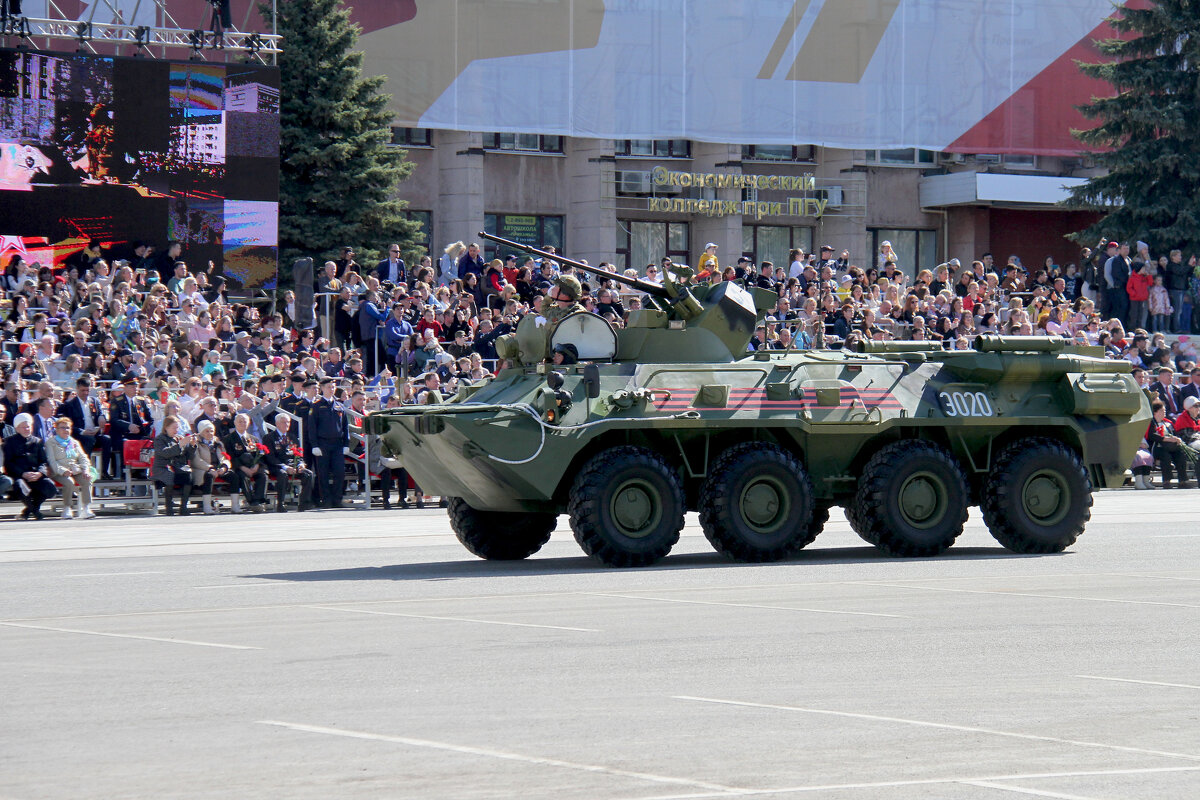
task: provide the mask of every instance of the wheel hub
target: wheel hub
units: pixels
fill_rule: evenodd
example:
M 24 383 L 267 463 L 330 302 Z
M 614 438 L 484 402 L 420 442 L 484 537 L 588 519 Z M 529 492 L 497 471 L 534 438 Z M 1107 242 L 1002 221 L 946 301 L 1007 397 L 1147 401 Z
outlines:
M 750 482 L 742 492 L 740 503 L 741 514 L 748 525 L 759 533 L 773 532 L 788 515 L 790 504 L 784 488 L 776 479 L 764 476 Z
M 639 538 L 648 534 L 655 525 L 661 512 L 660 505 L 657 501 L 657 493 L 649 485 L 637 480 L 624 483 L 614 492 L 610 507 L 613 519 L 624 535 L 634 538 Z
M 1052 472 L 1045 471 L 1034 474 L 1026 483 L 1022 493 L 1022 503 L 1029 516 L 1037 522 L 1049 525 L 1061 520 L 1069 507 L 1069 491 L 1058 475 Z
M 937 524 L 946 513 L 947 493 L 945 485 L 935 476 L 928 473 L 918 473 L 909 477 L 902 486 L 899 495 L 899 505 L 904 516 L 911 525 L 921 528 L 931 527 Z

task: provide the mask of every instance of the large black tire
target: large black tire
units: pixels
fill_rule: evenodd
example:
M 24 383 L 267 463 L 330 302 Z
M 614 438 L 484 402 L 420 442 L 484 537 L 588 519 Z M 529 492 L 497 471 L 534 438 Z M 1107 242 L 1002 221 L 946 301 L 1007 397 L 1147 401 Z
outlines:
M 1060 552 L 1075 542 L 1089 520 L 1092 503 L 1092 484 L 1083 463 L 1075 451 L 1058 441 L 1042 437 L 1030 437 L 1010 445 L 1001 452 L 984 487 L 982 509 L 983 519 L 994 538 L 1010 551 L 1027 554 Z
M 886 446 L 873 456 L 864 469 L 854 501 L 854 509 L 851 521 L 859 535 L 889 555 L 900 557 L 919 557 L 936 555 L 948 549 L 962 532 L 968 514 L 969 494 L 963 471 L 955 458 L 941 446 L 928 441 L 906 440 Z
M 460 498 L 449 498 L 448 511 L 452 528 L 460 542 L 473 554 L 488 560 L 518 560 L 526 558 L 535 553 L 549 540 L 557 522 L 556 514 L 531 512 L 501 512 L 476 510 Z
M 705 536 L 717 551 L 736 561 L 763 562 L 779 560 L 799 550 L 816 537 L 811 528 L 814 514 L 811 482 L 800 460 L 778 446 L 760 442 L 748 442 L 728 448 L 715 461 L 701 490 L 699 505 L 699 518 Z
M 634 446 L 617 446 L 593 456 L 575 478 L 570 492 L 568 511 L 576 540 L 587 555 L 605 566 L 632 567 L 653 564 L 667 555 L 678 540 L 684 521 L 685 504 L 680 477 L 664 458 L 651 450 Z
M 806 535 L 798 545 L 798 549 L 802 548 L 813 542 L 823 530 L 824 526 L 829 521 L 831 505 L 827 502 L 815 502 L 814 507 L 813 516 L 808 528 Z

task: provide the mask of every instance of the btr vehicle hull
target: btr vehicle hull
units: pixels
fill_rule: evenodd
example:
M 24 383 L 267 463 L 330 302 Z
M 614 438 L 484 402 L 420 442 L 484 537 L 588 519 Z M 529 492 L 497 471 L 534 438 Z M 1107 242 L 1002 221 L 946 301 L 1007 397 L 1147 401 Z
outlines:
M 1096 348 L 1072 349 L 1060 338 L 981 336 L 970 351 L 946 351 L 928 342 L 864 343 L 858 350 L 746 351 L 756 326 L 778 297 L 731 282 L 693 286 L 687 267 L 666 269 L 662 285 L 630 279 L 487 234 L 481 236 L 644 291 L 644 303 L 618 331 L 594 313 L 529 315 L 496 345 L 505 365 L 493 380 L 461 389 L 449 402 L 389 410 L 367 418 L 386 458 L 399 459 L 424 491 L 450 497 L 450 520 L 464 546 L 486 559 L 524 558 L 541 548 L 564 512 L 582 549 L 603 565 L 647 565 L 665 556 L 677 540 L 687 511 L 698 511 L 704 534 L 719 552 L 743 561 L 782 559 L 815 539 L 833 506 L 844 506 L 852 526 L 861 537 L 893 556 L 931 556 L 946 550 L 961 532 L 970 506 L 978 506 L 991 533 L 1007 548 L 1024 553 L 1057 552 L 1073 544 L 1089 519 L 1092 489 L 1120 485 L 1151 419 L 1148 396 L 1136 385 L 1128 362 L 1105 360 Z
M 1071 545 L 1087 520 L 1091 489 L 1119 485 L 1150 420 L 1148 400 L 1132 379 L 1128 364 L 1064 352 L 1016 352 L 1026 344 L 979 341 L 985 352 L 765 352 L 727 363 L 614 363 L 556 368 L 563 385 L 551 391 L 547 366 L 513 366 L 484 386 L 451 402 L 374 415 L 385 452 L 402 455 L 405 466 L 424 491 L 456 498 L 470 509 L 511 515 L 597 514 L 622 547 L 600 549 L 604 563 L 649 563 L 669 551 L 685 510 L 700 510 L 705 527 L 744 528 L 727 535 L 711 535 L 717 548 L 736 558 L 759 560 L 781 557 L 810 541 L 830 506 L 843 505 L 860 536 L 897 555 L 929 555 L 947 548 L 961 530 L 968 505 L 981 505 L 990 528 L 1020 552 L 1055 551 Z M 630 485 L 606 488 L 594 473 L 599 462 L 607 472 L 633 465 Z M 1025 523 L 1016 535 L 999 531 L 1014 515 Z M 610 492 L 598 508 L 581 492 Z

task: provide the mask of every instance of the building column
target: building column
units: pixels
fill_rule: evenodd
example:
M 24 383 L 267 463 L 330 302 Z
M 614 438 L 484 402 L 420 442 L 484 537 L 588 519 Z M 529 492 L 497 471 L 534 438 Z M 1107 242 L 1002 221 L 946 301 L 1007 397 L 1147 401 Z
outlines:
M 434 224 L 443 243 L 461 240 L 467 243 L 478 240 L 478 233 L 484 225 L 484 157 L 482 147 L 482 134 L 478 132 L 439 131 L 437 142 L 439 178 L 438 183 L 440 190 L 436 208 Z
M 695 215 L 691 218 L 689 247 L 690 257 L 689 265 L 697 268 L 706 243 L 711 242 L 718 245 L 718 262 L 722 268 L 735 265 L 742 252 L 742 214 L 724 216 Z M 741 146 L 693 141 L 692 146 L 692 171 L 702 173 L 740 174 L 742 170 L 728 166 L 741 161 Z M 741 199 L 741 189 L 705 189 L 705 193 L 712 193 L 711 199 L 732 201 Z
M 616 212 L 612 203 L 605 203 L 602 199 L 613 191 L 612 187 L 601 186 L 604 180 L 612 181 L 614 148 L 612 139 L 582 139 L 567 139 L 568 179 L 570 183 L 570 198 L 565 235 L 566 242 L 565 255 L 576 260 L 584 259 L 593 266 L 603 261 L 612 264 L 616 243 Z

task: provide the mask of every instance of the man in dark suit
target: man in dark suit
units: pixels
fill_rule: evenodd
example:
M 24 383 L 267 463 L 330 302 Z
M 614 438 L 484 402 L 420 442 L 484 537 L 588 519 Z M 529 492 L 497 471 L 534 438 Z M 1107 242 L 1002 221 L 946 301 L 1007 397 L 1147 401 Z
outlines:
M 1174 419 L 1182 410 L 1182 400 L 1179 389 L 1173 385 L 1173 370 L 1168 367 L 1160 367 L 1157 373 L 1157 380 L 1150 384 L 1148 388 L 1158 396 L 1164 404 L 1169 418 Z
M 274 418 L 275 429 L 267 432 L 263 438 L 263 443 L 267 448 L 265 459 L 269 472 L 276 480 L 277 498 L 276 511 L 283 514 L 286 510 L 284 499 L 291 479 L 299 480 L 301 489 L 299 500 L 299 511 L 306 511 L 312 507 L 311 496 L 314 474 L 311 470 L 306 468 L 305 461 L 292 455 L 293 448 L 298 448 L 298 441 L 290 435 L 292 420 L 286 413 L 280 413 Z
M 405 280 L 406 272 L 405 262 L 400 257 L 400 246 L 394 243 L 389 246 L 388 253 L 388 258 L 379 262 L 376 267 L 375 274 L 380 283 L 389 282 L 396 284 Z
M 1183 385 L 1180 389 L 1181 404 L 1186 402 L 1188 397 L 1196 397 L 1200 400 L 1200 367 L 1194 367 L 1190 373 L 1190 383 Z
M 259 513 L 266 510 L 266 496 L 268 477 L 268 468 L 259 449 L 259 442 L 249 431 L 249 416 L 239 413 L 234 419 L 234 429 L 224 439 L 225 448 L 230 457 L 232 468 L 230 472 L 233 491 L 243 491 L 252 512 Z
M 99 400 L 91 394 L 93 382 L 91 376 L 85 375 L 77 379 L 75 396 L 60 405 L 56 412 L 56 416 L 65 416 L 72 420 L 74 434 L 87 454 L 91 454 L 100 446 L 102 456 L 101 465 L 103 474 L 111 475 L 112 439 L 104 430 L 107 421 Z
M 153 438 L 153 416 L 144 398 L 137 396 L 138 385 L 136 377 L 128 376 L 122 380 L 123 394 L 114 397 L 110 404 L 110 432 L 113 450 L 117 453 L 123 453 L 123 443 L 128 440 L 148 440 Z

